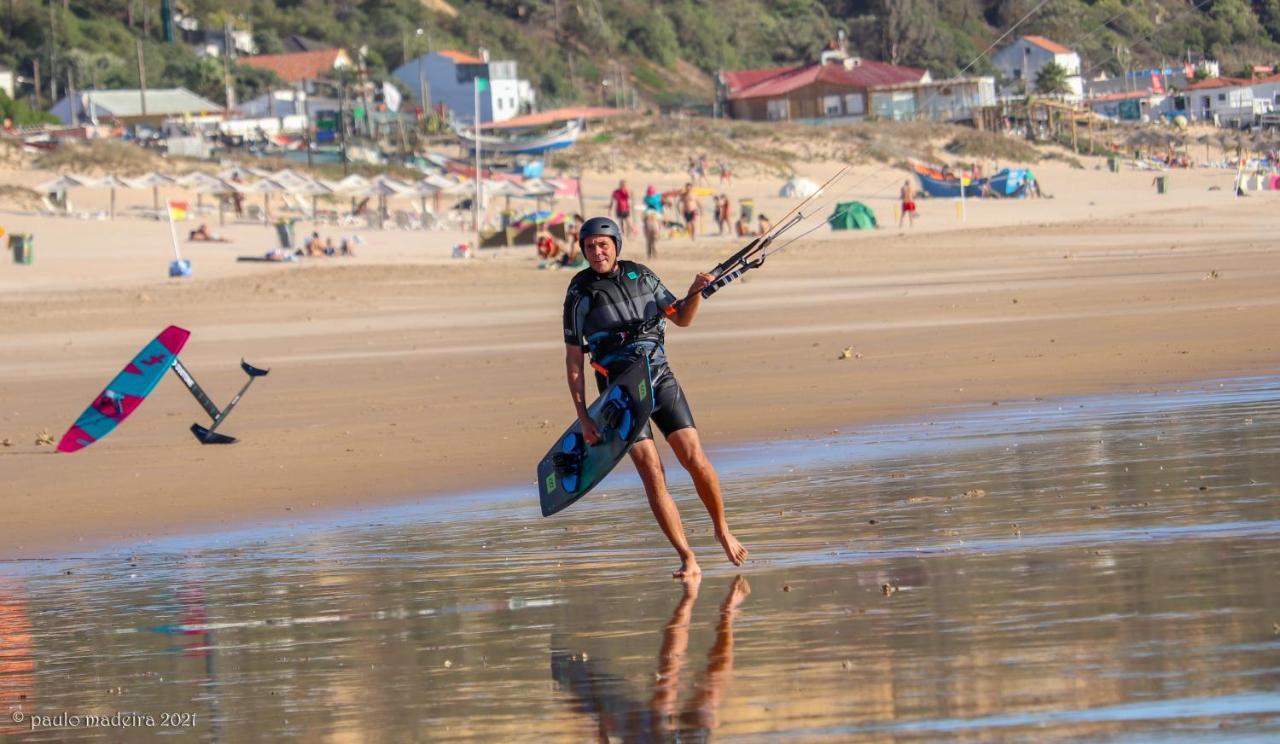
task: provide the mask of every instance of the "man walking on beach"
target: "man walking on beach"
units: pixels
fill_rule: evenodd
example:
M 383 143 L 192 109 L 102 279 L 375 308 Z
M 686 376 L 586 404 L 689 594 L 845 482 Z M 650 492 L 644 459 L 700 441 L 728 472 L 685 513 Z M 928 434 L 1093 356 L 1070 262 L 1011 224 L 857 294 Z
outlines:
M 910 217 L 910 226 L 914 227 L 914 222 L 916 215 L 916 207 L 913 196 L 911 184 L 910 180 L 906 180 L 900 190 L 901 207 L 898 224 L 901 229 L 904 220 Z
M 741 565 L 748 552 L 731 533 L 726 521 L 717 473 L 705 455 L 684 393 L 667 363 L 664 347 L 666 319 L 683 328 L 691 325 L 702 301 L 699 291 L 715 280 L 710 274 L 697 274 L 691 286 L 688 300 L 678 301 L 646 266 L 617 258 L 623 245 L 620 227 L 606 216 L 589 219 L 580 230 L 580 245 L 589 266 L 571 279 L 564 306 L 567 381 L 585 440 L 592 445 L 600 440 L 600 433 L 587 413 L 584 372 L 585 353 L 590 353 L 598 390 L 604 391 L 609 377 L 616 377 L 645 355 L 651 363 L 654 404 L 653 423 L 659 427 L 683 468 L 690 473 L 698 494 L 713 523 L 714 533 L 732 564 Z M 629 453 L 644 485 L 649 504 L 662 530 L 680 557 L 681 565 L 672 575 L 684 579 L 701 573 L 684 533 L 679 513 L 668 491 L 662 464 L 648 421 L 643 432 Z
M 680 203 L 683 217 L 685 221 L 686 228 L 691 239 L 696 239 L 698 228 L 698 220 L 700 209 L 696 196 L 693 191 L 693 186 L 691 182 L 686 184 L 680 195 Z
M 633 236 L 635 230 L 630 218 L 631 209 L 630 204 L 631 195 L 624 180 L 620 180 L 618 187 L 612 192 L 609 206 L 614 212 L 621 227 L 627 236 Z

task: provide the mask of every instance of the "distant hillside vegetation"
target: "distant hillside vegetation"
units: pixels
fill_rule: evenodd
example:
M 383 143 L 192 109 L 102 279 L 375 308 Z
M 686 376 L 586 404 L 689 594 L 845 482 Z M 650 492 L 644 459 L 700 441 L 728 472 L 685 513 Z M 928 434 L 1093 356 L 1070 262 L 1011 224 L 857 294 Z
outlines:
M 299 35 L 354 51 L 366 46 L 369 71 L 378 76 L 430 48 L 487 49 L 496 57 L 517 59 L 521 73 L 538 87 L 544 105 L 609 101 L 622 94 L 658 104 L 709 104 L 716 70 L 786 64 L 812 56 L 843 31 L 853 52 L 861 56 L 930 69 L 937 78 L 961 72 L 990 73 L 990 63 L 978 55 L 1024 16 L 1031 15 L 1009 38 L 1037 33 L 1080 51 L 1088 73 L 1146 67 L 1204 54 L 1220 59 L 1225 74 L 1238 74 L 1248 66 L 1280 62 L 1280 0 L 742 0 L 277 0 L 178 0 L 173 4 L 211 29 L 221 29 L 226 19 L 236 28 L 251 30 L 261 53 L 281 52 L 290 36 Z M 0 62 L 29 77 L 38 58 L 47 93 L 51 63 L 63 91 L 70 73 L 79 87 L 137 87 L 136 38 L 143 38 L 149 87 L 182 85 L 219 102 L 224 98 L 221 61 L 198 58 L 183 44 L 163 44 L 158 2 L 143 0 L 65 0 L 61 3 L 8 2 L 0 14 Z M 232 71 L 241 101 L 275 83 L 271 73 L 237 67 Z

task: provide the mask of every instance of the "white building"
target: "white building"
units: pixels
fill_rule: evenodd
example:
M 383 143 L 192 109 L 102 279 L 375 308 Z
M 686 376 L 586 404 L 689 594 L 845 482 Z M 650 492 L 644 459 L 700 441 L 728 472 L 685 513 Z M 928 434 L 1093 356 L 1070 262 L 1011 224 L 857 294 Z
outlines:
M 1079 99 L 1083 97 L 1083 81 L 1081 75 L 1081 61 L 1077 53 L 1040 36 L 1024 36 L 995 55 L 993 61 L 1009 88 L 1030 92 L 1035 90 L 1036 76 L 1042 68 L 1053 61 L 1067 71 L 1067 84 L 1071 91 L 1069 98 Z
M 1270 103 L 1261 99 L 1255 102 L 1254 90 L 1248 80 L 1224 77 L 1203 80 L 1189 85 L 1183 95 L 1192 120 L 1214 123 L 1221 127 L 1245 121 L 1252 121 L 1255 114 L 1266 113 L 1270 107 L 1260 105 Z
M 139 89 L 105 90 L 79 90 L 74 98 L 64 97 L 50 108 L 48 112 L 67 125 L 113 121 L 124 126 L 142 123 L 158 124 L 165 119 L 182 118 L 193 121 L 221 118 L 223 107 L 184 88 L 168 89 L 148 89 L 145 93 L 145 107 Z
M 15 73 L 4 65 L 0 65 L 0 90 L 3 90 L 11 100 L 15 97 Z
M 393 75 L 420 99 L 425 89 L 430 106 L 444 106 L 459 122 L 472 123 L 476 118 L 474 107 L 474 81 L 477 77 L 488 79 L 488 88 L 480 94 L 480 122 L 504 121 L 532 109 L 535 102 L 533 87 L 526 81 L 518 79 L 516 61 L 488 61 L 487 52 L 482 52 L 483 57 L 476 57 L 457 51 L 447 50 L 427 54 L 410 61 L 393 71 Z
M 1252 86 L 1252 95 L 1255 102 L 1270 102 L 1272 111 L 1280 111 L 1280 73 L 1268 77 L 1253 81 Z

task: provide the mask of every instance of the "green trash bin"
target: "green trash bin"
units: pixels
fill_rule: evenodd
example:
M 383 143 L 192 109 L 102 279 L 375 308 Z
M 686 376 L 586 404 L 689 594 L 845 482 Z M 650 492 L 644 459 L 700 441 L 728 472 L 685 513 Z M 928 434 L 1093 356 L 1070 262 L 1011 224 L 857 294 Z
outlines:
M 1108 170 L 1113 173 L 1118 173 L 1120 169 L 1119 166 L 1119 162 L 1118 158 L 1114 157 L 1110 157 L 1108 160 Z
M 13 259 L 13 263 L 29 265 L 33 263 L 33 236 L 30 234 L 10 234 L 9 239 L 9 246 L 12 252 Z
M 1157 194 L 1167 194 L 1167 176 L 1155 176 Z

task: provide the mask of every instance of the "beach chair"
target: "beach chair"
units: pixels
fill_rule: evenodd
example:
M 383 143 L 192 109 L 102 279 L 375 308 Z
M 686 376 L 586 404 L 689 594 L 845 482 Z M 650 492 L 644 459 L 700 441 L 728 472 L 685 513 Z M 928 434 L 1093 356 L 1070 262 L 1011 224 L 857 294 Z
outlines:
M 67 216 L 66 210 L 54 204 L 50 199 L 48 195 L 41 196 L 41 207 L 38 211 L 40 216 L 53 217 L 62 217 Z

